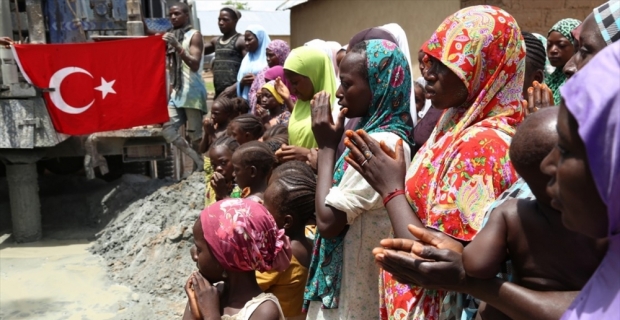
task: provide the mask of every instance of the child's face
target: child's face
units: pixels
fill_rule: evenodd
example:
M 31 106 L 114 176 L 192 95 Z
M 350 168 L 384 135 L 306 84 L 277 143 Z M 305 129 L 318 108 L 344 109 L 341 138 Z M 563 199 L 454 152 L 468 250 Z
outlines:
M 218 102 L 214 102 L 214 103 L 211 110 L 211 118 L 213 122 L 213 123 L 220 124 L 224 124 L 228 122 L 229 120 L 230 115 L 228 111 Z
M 253 181 L 256 176 L 255 172 L 256 168 L 252 166 L 244 166 L 242 159 L 243 155 L 238 152 L 235 152 L 232 159 L 233 172 L 233 176 L 238 186 L 242 189 L 246 188 L 251 186 Z
M 261 99 L 260 103 L 262 107 L 268 110 L 273 110 L 281 106 L 271 92 L 267 89 L 263 88 L 261 94 Z
M 220 263 L 213 257 L 204 236 L 200 219 L 199 217 L 196 221 L 193 227 L 193 232 L 195 247 L 195 251 L 191 250 L 191 256 L 202 276 L 206 278 L 211 284 L 225 280 L 222 276 L 224 270 Z
M 419 112 L 423 109 L 426 101 L 425 96 L 423 91 L 420 87 L 416 85 L 414 88 L 415 99 L 416 111 Z
M 215 146 L 209 150 L 208 156 L 210 159 L 213 171 L 221 174 L 225 177 L 226 181 L 232 181 L 233 177 L 232 153 L 227 147 L 223 146 Z
M 228 130 L 228 132 L 227 130 L 229 136 L 234 139 L 241 145 L 252 140 L 249 133 L 245 132 L 241 129 L 237 123 L 233 122 L 229 125 Z

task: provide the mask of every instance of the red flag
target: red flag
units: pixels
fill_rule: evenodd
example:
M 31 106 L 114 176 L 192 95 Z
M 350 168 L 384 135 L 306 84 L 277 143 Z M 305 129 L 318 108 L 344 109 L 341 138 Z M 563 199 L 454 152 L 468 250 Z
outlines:
M 56 130 L 62 133 L 76 135 L 129 128 L 136 126 L 162 123 L 168 121 L 165 58 L 165 42 L 158 36 L 93 43 L 63 44 L 41 44 L 13 45 L 16 59 L 26 79 L 36 87 L 54 89 L 44 94 L 48 110 Z

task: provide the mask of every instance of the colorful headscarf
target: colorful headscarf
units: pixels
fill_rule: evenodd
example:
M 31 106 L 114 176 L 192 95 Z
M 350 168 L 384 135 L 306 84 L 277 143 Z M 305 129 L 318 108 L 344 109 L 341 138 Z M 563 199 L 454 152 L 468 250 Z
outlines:
M 209 206 L 201 212 L 200 219 L 205 239 L 215 259 L 227 270 L 240 272 L 255 271 L 265 272 L 271 270 L 283 271 L 288 268 L 292 254 L 289 240 L 283 229 L 278 229 L 272 216 L 263 205 L 249 199 L 230 199 L 219 201 Z
M 255 52 L 248 52 L 242 61 L 237 76 L 237 96 L 241 97 L 247 101 L 250 88 L 250 86 L 241 86 L 240 81 L 246 74 L 250 73 L 256 75 L 266 67 L 267 67 L 266 52 L 266 48 L 271 41 L 269 36 L 263 27 L 259 25 L 251 25 L 246 28 L 246 31 L 249 31 L 254 34 L 258 43 L 258 47 Z
M 332 63 L 327 55 L 321 50 L 307 46 L 303 46 L 292 50 L 284 65 L 284 69 L 288 70 L 309 78 L 313 84 L 314 90 L 313 95 L 323 90 L 330 94 L 332 107 L 334 104 L 336 91 L 337 89 L 335 75 Z M 289 133 L 289 145 L 298 146 L 305 148 L 313 148 L 318 146 L 314 137 L 311 126 L 311 111 L 310 100 L 304 101 L 298 99 L 293 110 L 290 118 L 288 127 Z
M 252 113 L 256 115 L 256 105 L 261 103 L 256 99 L 258 93 L 265 83 L 265 73 L 270 69 L 267 65 L 262 71 L 257 74 L 253 82 L 248 95 L 248 99 L 251 110 Z M 271 50 L 278 58 L 279 66 L 283 65 L 290 52 L 289 46 L 287 42 L 282 40 L 273 40 L 267 45 L 267 49 Z
M 600 52 L 581 70 L 573 76 L 561 90 L 565 105 L 577 121 L 579 134 L 585 145 L 590 169 L 598 191 L 607 208 L 609 228 L 608 233 L 608 250 L 602 262 L 561 319 L 564 320 L 617 319 L 620 314 L 620 278 L 617 273 L 620 266 L 620 197 L 620 127 L 620 48 L 620 42 L 616 42 Z M 604 86 L 596 85 L 603 82 Z
M 580 25 L 581 21 L 576 19 L 570 18 L 566 18 L 559 21 L 555 24 L 551 28 L 548 33 L 549 34 L 554 31 L 559 32 L 563 36 L 569 40 L 574 45 L 576 45 L 576 40 L 571 32 Z
M 282 104 L 285 102 L 284 101 L 280 94 L 276 91 L 275 86 L 275 80 L 274 82 L 273 80 L 266 83 L 262 86 L 262 89 L 267 89 L 274 97 L 278 103 Z
M 608 45 L 619 40 L 620 40 L 620 0 L 612 0 L 594 9 L 593 12 L 595 20 L 604 39 Z
M 280 77 L 290 91 L 290 85 L 288 81 L 284 75 L 284 70 L 283 66 L 275 66 L 271 68 L 270 68 L 265 72 L 264 76 L 266 80 L 275 80 L 279 77 Z
M 553 93 L 554 99 L 554 104 L 558 106 L 561 100 L 560 87 L 563 86 L 567 79 L 562 67 L 557 67 L 553 73 L 548 76 L 545 80 L 545 82 Z M 568 39 L 575 47 L 577 44 L 576 40 L 574 37 L 572 31 L 580 25 L 582 21 L 575 19 L 571 18 L 567 18 L 559 21 L 549 30 L 548 34 L 554 31 L 558 32 Z
M 407 61 L 402 52 L 395 43 L 385 40 L 372 40 L 365 41 L 369 84 L 372 94 L 372 101 L 367 116 L 363 117 L 355 129 L 364 129 L 367 133 L 386 132 L 394 133 L 410 145 L 412 145 L 409 134 L 413 129 L 408 123 L 410 116 L 409 110 L 411 86 L 411 72 Z M 310 301 L 322 301 L 324 308 L 337 308 L 340 289 L 342 269 L 345 229 L 343 233 L 333 239 L 325 240 L 317 230 L 315 238 L 315 248 L 309 270 L 309 279 L 306 287 L 304 309 L 309 306 Z M 338 186 L 348 166 L 345 159 L 349 152 L 348 148 L 340 157 L 336 163 L 333 178 L 333 185 Z
M 392 23 L 379 27 L 389 32 L 393 35 L 396 40 L 395 42 L 398 46 L 407 60 L 412 76 L 413 74 L 413 65 L 411 60 L 411 56 L 406 33 L 400 25 L 396 23 Z M 411 79 L 412 83 L 412 89 L 410 99 L 414 102 L 410 104 L 410 109 L 411 119 L 415 128 L 417 124 L 417 112 L 415 102 L 415 93 L 413 89 L 413 80 L 414 82 L 413 75 Z
M 438 60 L 458 76 L 469 91 L 465 106 L 449 108 L 445 111 L 428 140 L 416 154 L 408 171 L 405 184 L 407 198 L 413 210 L 426 227 L 433 228 L 462 241 L 471 241 L 480 229 L 484 218 L 485 209 L 506 189 L 519 178 L 511 165 L 508 153 L 510 141 L 523 117 L 521 101 L 525 69 L 525 46 L 518 24 L 512 16 L 500 8 L 489 6 L 473 6 L 460 10 L 446 19 L 421 49 L 428 55 Z M 389 273 L 383 271 L 380 280 L 382 284 L 380 309 L 383 314 L 393 315 L 397 313 L 418 319 L 438 318 L 445 293 L 415 288 L 410 289 L 394 280 Z M 396 288 L 398 293 L 389 293 Z

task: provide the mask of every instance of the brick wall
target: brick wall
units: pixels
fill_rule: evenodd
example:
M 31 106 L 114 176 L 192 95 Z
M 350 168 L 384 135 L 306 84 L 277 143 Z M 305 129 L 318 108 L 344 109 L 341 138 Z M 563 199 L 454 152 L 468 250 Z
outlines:
M 583 21 L 592 11 L 592 9 L 604 3 L 604 0 L 461 0 L 461 6 L 462 8 L 474 5 L 484 4 L 496 6 L 505 10 L 509 13 L 514 16 L 522 30 L 539 33 L 546 36 L 549 29 L 558 21 L 564 18 L 575 18 Z

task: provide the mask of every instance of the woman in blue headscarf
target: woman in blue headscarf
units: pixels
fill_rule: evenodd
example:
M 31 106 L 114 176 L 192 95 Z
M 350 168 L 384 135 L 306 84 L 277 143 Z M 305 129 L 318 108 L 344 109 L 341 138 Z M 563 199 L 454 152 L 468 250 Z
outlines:
M 330 95 L 323 91 L 316 94 L 312 102 L 312 129 L 319 148 L 318 173 L 316 199 L 317 232 L 315 239 L 315 248 L 309 270 L 309 278 L 306 288 L 304 307 L 308 312 L 308 319 L 366 319 L 369 315 L 378 313 L 379 307 L 378 284 L 377 279 L 379 272 L 370 253 L 381 238 L 390 235 L 391 225 L 381 197 L 358 172 L 347 164 L 345 158 L 350 157 L 371 159 L 372 154 L 349 154 L 349 149 L 336 159 L 336 149 L 344 132 L 344 118 L 362 118 L 355 129 L 363 129 L 371 136 L 393 150 L 400 144 L 404 148 L 406 159 L 410 159 L 410 145 L 409 134 L 412 129 L 410 118 L 411 73 L 407 60 L 396 44 L 386 40 L 372 40 L 357 43 L 341 62 L 340 69 L 341 85 L 336 93 L 341 109 L 338 119 L 332 119 Z M 351 144 L 347 137 L 344 144 Z
M 242 61 L 237 77 L 237 96 L 241 97 L 247 101 L 250 88 L 254 80 L 255 75 L 267 67 L 266 49 L 271 40 L 263 27 L 259 25 L 251 25 L 247 27 L 244 35 L 247 54 Z

